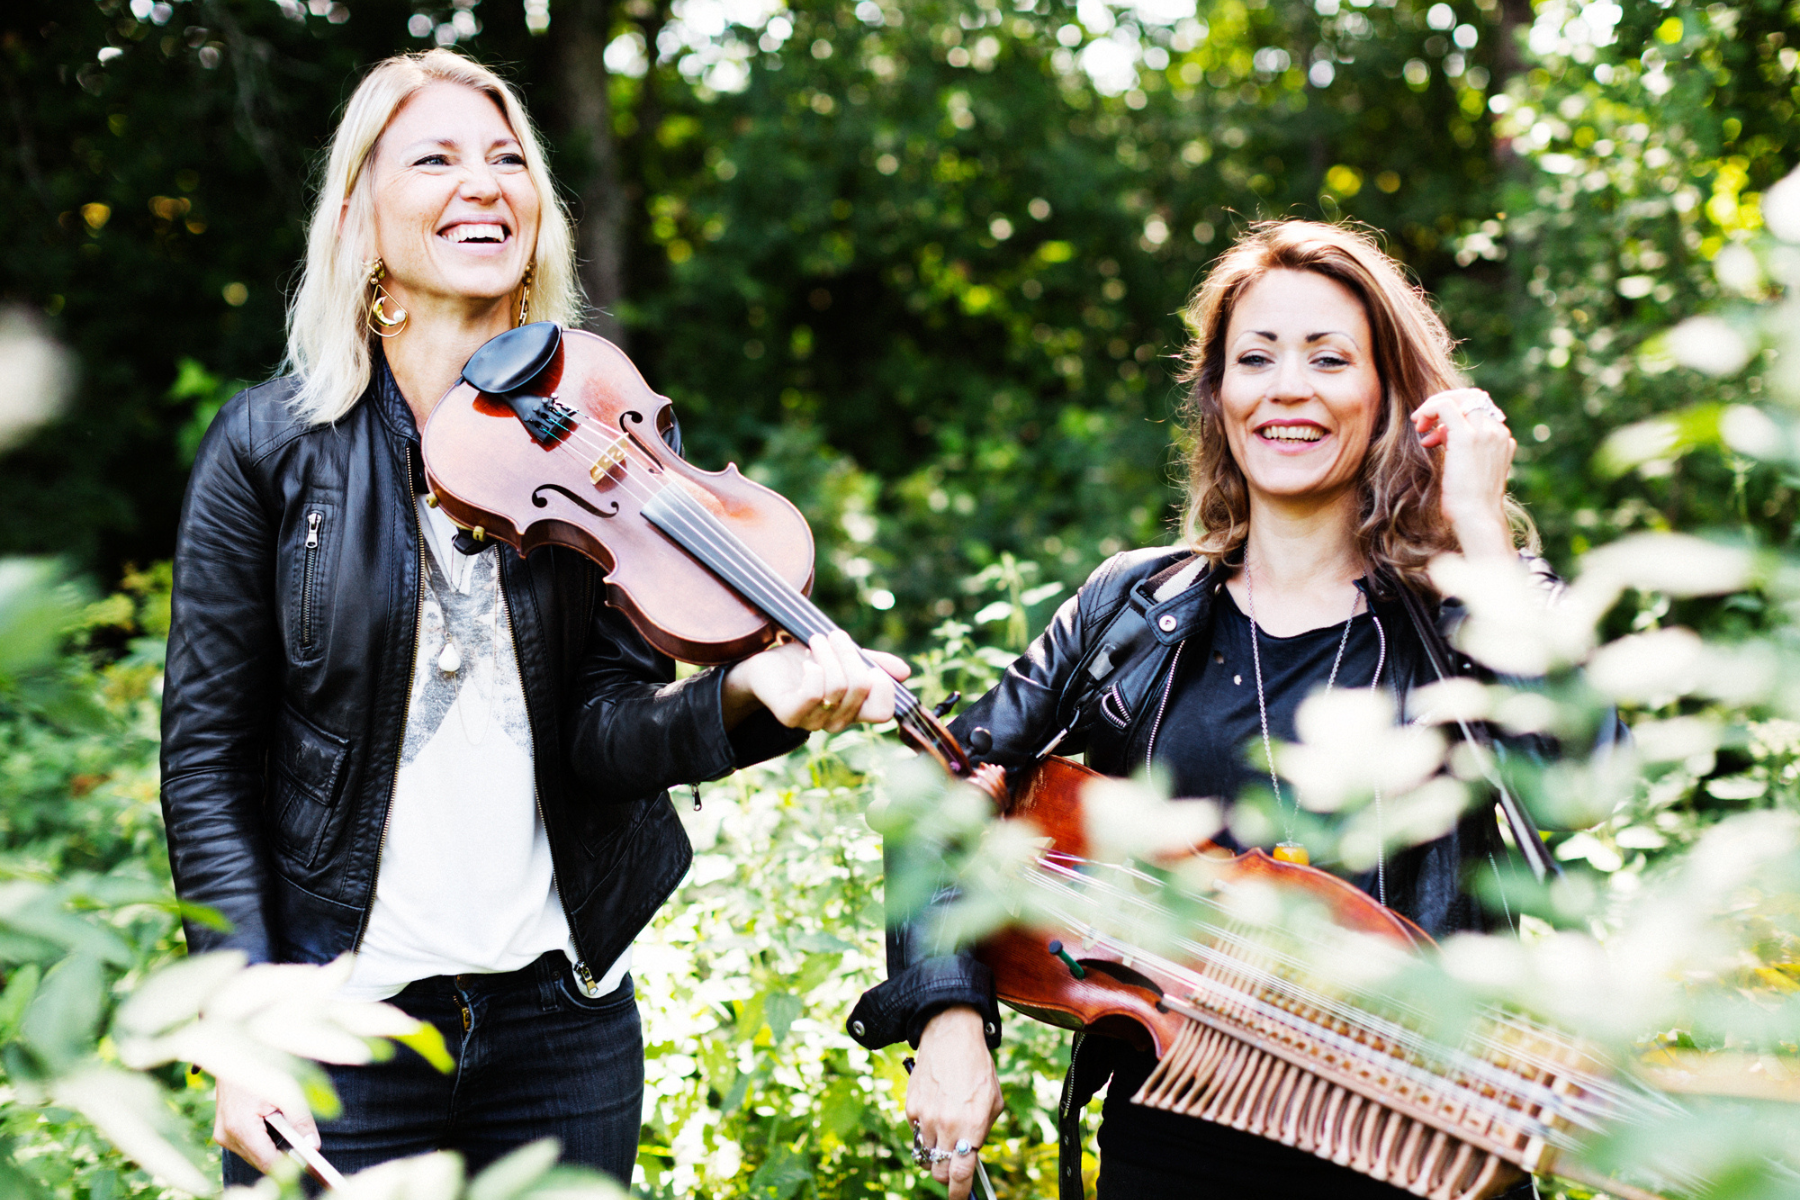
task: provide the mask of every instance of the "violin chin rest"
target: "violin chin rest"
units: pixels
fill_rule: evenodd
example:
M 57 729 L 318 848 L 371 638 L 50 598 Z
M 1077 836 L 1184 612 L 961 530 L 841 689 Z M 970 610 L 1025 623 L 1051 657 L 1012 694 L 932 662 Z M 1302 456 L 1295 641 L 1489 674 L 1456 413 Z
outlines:
M 461 378 L 483 393 L 502 397 L 523 389 L 549 365 L 560 346 L 563 330 L 555 322 L 543 321 L 520 326 L 490 339 L 471 356 L 463 370 Z

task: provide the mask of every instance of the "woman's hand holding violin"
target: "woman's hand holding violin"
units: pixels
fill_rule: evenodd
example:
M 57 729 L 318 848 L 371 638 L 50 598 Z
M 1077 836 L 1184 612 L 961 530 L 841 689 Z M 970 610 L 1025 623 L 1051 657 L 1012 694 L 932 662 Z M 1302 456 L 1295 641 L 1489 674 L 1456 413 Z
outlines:
M 931 1165 L 934 1179 L 948 1185 L 949 1200 L 963 1200 L 970 1195 L 979 1149 L 1004 1104 L 995 1066 L 985 1038 L 982 1017 L 974 1008 L 961 1005 L 944 1009 L 932 1017 L 923 1030 L 907 1092 L 905 1113 L 916 1134 L 916 1145 L 948 1153 Z M 969 1147 L 966 1153 L 955 1152 L 961 1144 Z
M 1412 413 L 1412 420 L 1426 448 L 1444 447 L 1441 488 L 1442 512 L 1453 528 L 1464 554 L 1469 557 L 1512 556 L 1514 549 L 1504 503 L 1508 475 L 1517 444 L 1506 425 L 1504 414 L 1485 391 L 1473 387 L 1444 391 L 1429 398 Z
M 894 718 L 894 680 L 908 678 L 911 668 L 900 658 L 877 651 L 866 651 L 872 666 L 847 633 L 840 630 L 813 638 L 809 646 L 788 640 L 731 666 L 724 684 L 724 714 L 726 727 L 731 729 L 760 706 L 767 708 L 782 724 L 792 728 L 838 732 L 857 722 L 880 723 Z

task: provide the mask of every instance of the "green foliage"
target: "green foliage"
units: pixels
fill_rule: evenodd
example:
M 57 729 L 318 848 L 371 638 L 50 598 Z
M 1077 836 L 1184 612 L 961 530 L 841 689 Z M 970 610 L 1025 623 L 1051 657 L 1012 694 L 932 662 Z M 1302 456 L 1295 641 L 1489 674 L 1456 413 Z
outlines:
M 0 202 L 18 236 L 0 268 L 0 293 L 43 312 L 81 370 L 68 413 L 4 458 L 0 550 L 63 554 L 104 574 L 168 556 L 186 463 L 224 398 L 280 360 L 280 298 L 298 258 L 307 171 L 359 67 L 445 38 L 512 70 L 552 139 L 560 180 L 591 204 L 599 163 L 575 83 L 605 76 L 623 207 L 621 328 L 649 380 L 678 401 L 696 462 L 736 460 L 803 506 L 820 538 L 818 596 L 863 637 L 917 650 L 922 694 L 978 693 L 1103 553 L 1165 537 L 1183 300 L 1209 261 L 1249 219 L 1293 213 L 1369 220 L 1438 298 L 1480 385 L 1494 391 L 1522 441 L 1515 479 L 1562 566 L 1635 530 L 1714 529 L 1765 555 L 1745 587 L 1686 589 L 1650 572 L 1591 613 L 1609 646 L 1501 720 L 1547 720 L 1577 746 L 1610 700 L 1638 727 L 1638 748 L 1621 761 L 1510 766 L 1515 784 L 1544 814 L 1600 823 L 1552 841 L 1570 877 L 1551 890 L 1505 881 L 1539 965 L 1588 935 L 1611 945 L 1681 944 L 1688 997 L 1649 980 L 1638 1026 L 1604 1033 L 1621 1052 L 1657 1045 L 1718 1089 L 1743 1088 L 1745 1054 L 1791 1064 L 1797 940 L 1778 863 L 1704 886 L 1706 862 L 1741 865 L 1789 834 L 1771 821 L 1800 809 L 1791 544 L 1800 507 L 1792 386 L 1794 247 L 1769 236 L 1771 186 L 1795 164 L 1796 10 L 1779 0 L 1639 5 L 1206 0 L 1189 18 L 1097 3 L 819 0 L 734 25 L 660 0 L 436 5 L 22 0 L 0 15 L 0 76 L 12 116 Z M 991 844 L 953 790 L 893 770 L 891 742 L 858 734 L 712 787 L 689 825 L 701 848 L 694 876 L 638 947 L 654 1103 L 640 1163 L 657 1195 L 911 1194 L 898 1053 L 860 1051 L 841 1027 L 855 994 L 882 975 L 881 909 L 919 896 L 903 865 L 965 867 L 993 918 L 1013 846 Z M 211 1103 L 166 1065 L 134 1078 L 115 1065 L 116 999 L 178 953 L 155 787 L 156 701 L 167 622 L 167 569 L 124 573 L 121 592 L 91 605 L 50 564 L 0 560 L 0 1016 L 0 1190 L 77 1199 L 165 1193 L 70 1105 L 32 1093 L 58 1079 L 157 1079 L 153 1103 L 202 1143 Z M 1006 1195 L 1050 1195 L 1061 1037 L 1015 1018 L 1001 1053 L 1007 1108 L 988 1159 Z M 1787 1127 L 1780 1107 L 1740 1095 L 1702 1101 L 1687 1128 L 1648 1127 L 1639 1138 L 1708 1151 L 1715 1195 L 1769 1195 L 1759 1156 Z M 472 1200 L 563 1186 L 539 1148 L 467 1185 Z M 440 1160 L 394 1172 L 454 1195 L 462 1170 Z M 1645 904 L 1680 894 L 1694 918 L 1670 934 Z M 1475 994 L 1454 974 L 1423 985 L 1448 1006 Z

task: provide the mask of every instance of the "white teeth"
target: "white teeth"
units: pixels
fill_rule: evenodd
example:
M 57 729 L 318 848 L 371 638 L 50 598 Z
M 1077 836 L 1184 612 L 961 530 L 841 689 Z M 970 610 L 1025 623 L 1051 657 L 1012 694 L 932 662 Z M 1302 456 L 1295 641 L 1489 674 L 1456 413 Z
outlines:
M 1270 426 L 1258 431 L 1262 437 L 1272 440 L 1278 440 L 1312 442 L 1320 440 L 1324 432 L 1317 427 L 1303 426 Z
M 476 240 L 499 242 L 505 240 L 505 231 L 503 226 L 496 224 L 462 224 L 445 231 L 444 235 L 450 240 L 458 243 Z

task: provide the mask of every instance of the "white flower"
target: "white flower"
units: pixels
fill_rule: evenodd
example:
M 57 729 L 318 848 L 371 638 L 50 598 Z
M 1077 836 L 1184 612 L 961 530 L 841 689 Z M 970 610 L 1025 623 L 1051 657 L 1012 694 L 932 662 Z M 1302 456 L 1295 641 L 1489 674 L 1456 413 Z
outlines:
M 1457 634 L 1458 646 L 1475 659 L 1500 672 L 1529 677 L 1541 676 L 1558 666 L 1582 660 L 1593 646 L 1593 626 L 1615 597 L 1588 596 L 1572 588 L 1555 596 L 1516 559 L 1508 558 L 1470 560 L 1459 555 L 1441 555 L 1430 564 L 1432 582 L 1443 594 L 1461 599 L 1470 613 Z
M 1707 650 L 1701 638 L 1689 629 L 1672 627 L 1621 638 L 1601 648 L 1590 659 L 1587 670 L 1588 682 L 1617 701 L 1656 703 L 1691 693 L 1699 682 Z
M 1221 807 L 1213 800 L 1169 800 L 1145 780 L 1098 778 L 1087 781 L 1082 790 L 1082 812 L 1092 857 L 1116 862 L 1131 858 L 1151 860 L 1183 854 L 1212 838 L 1222 827 Z
M 1791 243 L 1800 243 L 1800 169 L 1796 169 L 1763 193 L 1760 209 L 1765 227 L 1778 238 Z
M 1446 744 L 1437 729 L 1395 725 L 1393 701 L 1388 692 L 1371 689 L 1342 689 L 1314 694 L 1300 705 L 1295 721 L 1300 743 L 1283 747 L 1277 754 L 1277 767 L 1294 785 L 1305 808 L 1328 813 L 1377 792 L 1391 797 L 1417 786 L 1440 766 Z
M 1665 334 L 1668 352 L 1682 365 L 1712 376 L 1731 376 L 1742 370 L 1755 351 L 1748 340 L 1727 322 L 1715 316 L 1696 316 L 1683 321 Z

